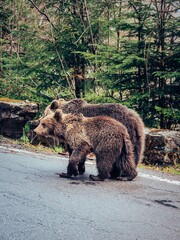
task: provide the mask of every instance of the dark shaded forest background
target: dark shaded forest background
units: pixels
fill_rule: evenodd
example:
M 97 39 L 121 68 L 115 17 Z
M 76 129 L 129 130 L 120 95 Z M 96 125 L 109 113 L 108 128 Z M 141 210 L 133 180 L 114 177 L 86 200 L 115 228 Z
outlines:
M 133 0 L 129 1 L 85 0 L 0 0 L 1 33 L 0 48 L 1 52 L 0 69 L 0 97 L 5 97 L 39 102 L 42 107 L 47 105 L 53 98 L 83 98 L 88 101 L 96 103 L 111 102 L 118 102 L 136 110 L 141 116 L 147 126 L 166 128 L 171 128 L 180 122 L 179 97 L 180 88 L 179 58 L 180 54 L 179 1 L 165 0 Z

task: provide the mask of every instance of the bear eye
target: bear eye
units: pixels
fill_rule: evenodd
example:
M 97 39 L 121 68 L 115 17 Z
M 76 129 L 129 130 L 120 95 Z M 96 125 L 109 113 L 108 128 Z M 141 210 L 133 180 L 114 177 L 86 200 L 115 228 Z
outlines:
M 45 128 L 46 126 L 46 124 L 44 123 L 42 123 L 42 127 Z

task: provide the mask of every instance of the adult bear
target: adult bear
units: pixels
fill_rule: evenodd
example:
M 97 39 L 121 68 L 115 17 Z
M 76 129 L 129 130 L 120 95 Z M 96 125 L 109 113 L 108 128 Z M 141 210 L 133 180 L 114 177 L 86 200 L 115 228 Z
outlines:
M 87 156 L 92 150 L 96 157 L 96 164 L 98 171 L 98 176 L 90 175 L 90 178 L 95 181 L 102 181 L 112 177 L 120 180 L 124 180 L 121 174 L 123 170 L 126 174 L 126 180 L 133 180 L 137 175 L 136 167 L 134 161 L 134 157 L 132 144 L 129 135 L 125 126 L 119 122 L 112 118 L 104 116 L 90 117 L 85 117 L 81 114 L 79 115 L 71 114 L 63 114 L 62 110 L 58 110 L 53 114 L 48 115 L 40 120 L 38 127 L 34 130 L 36 134 L 43 136 L 53 134 L 58 137 L 63 137 L 69 148 L 70 155 L 69 162 L 67 169 L 67 173 L 60 174 L 61 177 L 69 178 L 73 175 L 75 176 L 85 171 L 84 164 Z M 117 175 L 114 174 L 114 168 Z
M 85 101 L 81 99 L 73 99 L 69 101 L 66 101 L 62 99 L 58 100 L 53 100 L 51 104 L 47 107 L 48 110 L 48 107 L 51 111 L 55 111 L 56 109 L 60 109 L 65 113 L 71 113 L 76 114 L 81 113 L 86 117 L 104 116 L 108 116 L 113 118 L 122 123 L 127 129 L 133 146 L 135 165 L 137 166 L 141 161 L 143 157 L 145 137 L 144 134 L 144 125 L 142 120 L 138 114 L 133 110 L 128 108 L 125 106 L 115 103 L 92 104 L 90 104 Z

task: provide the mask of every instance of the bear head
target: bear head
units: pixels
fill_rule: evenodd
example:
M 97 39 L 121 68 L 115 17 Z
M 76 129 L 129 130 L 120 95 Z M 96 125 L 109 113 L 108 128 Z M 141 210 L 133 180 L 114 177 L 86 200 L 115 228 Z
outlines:
M 64 125 L 64 126 L 69 124 L 70 123 L 72 124 L 74 122 L 80 122 L 78 123 L 82 122 L 83 118 L 86 118 L 82 115 L 84 114 L 78 113 L 80 114 L 70 114 L 72 113 L 67 114 L 63 113 L 64 112 L 60 109 L 57 109 L 54 114 L 53 117 L 55 120 L 58 126 L 58 124 Z
M 55 112 L 48 115 L 43 118 L 41 118 L 39 124 L 34 130 L 34 131 L 37 135 L 46 137 L 52 135 L 50 136 L 55 136 L 61 138 L 61 139 L 64 138 L 64 133 L 73 128 L 74 124 L 80 123 L 84 117 L 82 114 L 76 114 L 78 115 L 70 114 L 64 114 L 61 109 L 57 109 Z
M 52 113 L 48 115 L 43 118 L 40 119 L 39 124 L 34 130 L 34 131 L 37 135 L 46 137 L 50 135 L 54 135 L 54 131 L 55 127 L 57 124 L 57 123 L 54 117 L 54 113 Z
M 51 111 L 55 111 L 56 109 L 61 108 L 61 106 L 65 103 L 67 102 L 63 99 L 59 99 L 57 100 L 53 100 L 49 106 L 49 108 Z
M 57 109 L 61 109 L 64 113 L 72 113 L 76 114 L 80 112 L 81 108 L 86 104 L 87 104 L 87 102 L 81 99 L 73 99 L 69 101 L 65 101 L 64 99 L 60 99 L 56 100 L 53 100 L 50 105 L 47 106 L 44 111 L 43 116 L 38 120 L 40 120 L 46 116 L 51 114 L 55 112 Z
M 81 114 L 64 114 L 61 109 L 57 109 L 54 115 L 54 118 L 57 124 L 56 125 L 54 130 L 54 134 L 59 137 L 64 137 L 65 133 L 67 133 L 69 130 L 74 129 L 76 131 L 78 131 L 77 127 L 78 129 L 79 124 L 81 124 L 84 118 L 85 117 Z

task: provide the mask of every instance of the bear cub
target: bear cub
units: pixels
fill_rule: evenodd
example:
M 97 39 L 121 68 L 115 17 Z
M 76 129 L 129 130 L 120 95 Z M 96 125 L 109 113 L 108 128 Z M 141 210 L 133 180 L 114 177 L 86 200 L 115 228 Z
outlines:
M 93 151 L 96 157 L 96 165 L 98 172 L 98 176 L 90 175 L 90 179 L 97 181 L 102 181 L 106 179 L 113 178 L 119 180 L 133 180 L 137 175 L 136 166 L 134 159 L 133 147 L 128 133 L 126 127 L 114 119 L 104 116 L 90 117 L 86 118 L 81 114 L 77 115 L 71 114 L 65 114 L 60 110 L 56 110 L 56 112 L 47 116 L 40 120 L 39 126 L 34 130 L 36 134 L 45 136 L 51 134 L 65 139 L 70 155 L 69 162 L 66 173 L 59 174 L 62 177 L 68 178 L 84 173 L 85 169 L 84 165 L 87 154 Z M 126 173 L 126 178 L 121 177 L 123 171 Z

